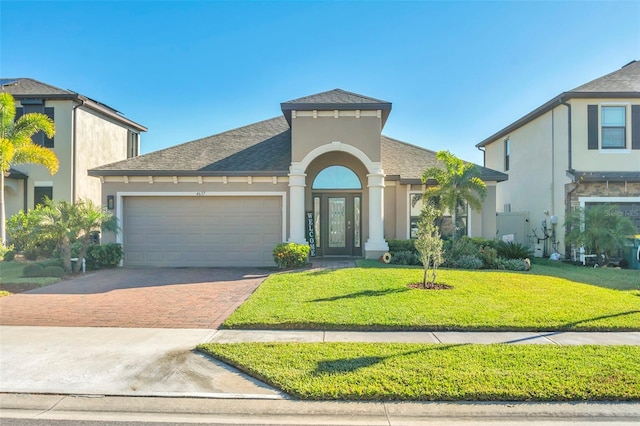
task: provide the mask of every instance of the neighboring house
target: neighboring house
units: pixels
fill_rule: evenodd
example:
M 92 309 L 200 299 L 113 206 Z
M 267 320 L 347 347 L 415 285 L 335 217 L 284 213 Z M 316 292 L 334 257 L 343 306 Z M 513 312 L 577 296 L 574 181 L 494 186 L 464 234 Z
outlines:
M 137 156 L 139 152 L 140 133 L 146 131 L 145 127 L 126 118 L 113 108 L 74 92 L 62 89 L 28 78 L 20 78 L 8 79 L 4 78 L 0 80 L 1 90 L 10 94 L 16 99 L 16 118 L 25 113 L 44 113 L 54 120 L 56 131 L 55 136 L 49 139 L 41 132 L 33 136 L 34 142 L 53 150 L 60 161 L 59 171 L 53 176 L 42 166 L 27 164 L 14 165 L 5 181 L 6 212 L 7 218 L 21 210 L 31 209 L 46 197 L 59 201 L 75 202 L 79 199 L 90 199 L 101 205 L 101 187 L 100 182 L 87 176 L 87 170 L 97 166 Z
M 391 110 L 391 103 L 336 89 L 281 104 L 282 116 L 123 161 L 91 169 L 89 175 L 99 177 L 103 183 L 103 204 L 112 206 L 123 228 L 117 240 L 123 243 L 126 265 L 177 266 L 265 266 L 274 264 L 272 252 L 275 245 L 282 242 L 311 243 L 313 256 L 345 256 L 377 258 L 388 250 L 387 239 L 409 239 L 411 223 L 419 213 L 420 203 L 413 202 L 424 190 L 420 177 L 425 168 L 436 164 L 434 152 L 380 135 Z M 465 221 L 469 235 L 495 237 L 495 184 L 506 179 L 506 175 L 482 167 L 482 176 L 489 188 L 483 211 L 469 213 Z
M 565 214 L 573 209 L 599 203 L 608 203 L 618 206 L 622 214 L 634 219 L 640 234 L 640 61 L 633 61 L 619 70 L 561 94 L 520 119 L 476 145 L 485 151 L 485 166 L 506 173 L 510 179 L 497 187 L 498 235 L 513 234 L 518 241 L 532 246 L 539 243 L 538 254 L 550 254 L 554 251 L 553 242 L 557 243 L 557 251 L 569 257 L 573 256 L 573 250 L 565 246 Z

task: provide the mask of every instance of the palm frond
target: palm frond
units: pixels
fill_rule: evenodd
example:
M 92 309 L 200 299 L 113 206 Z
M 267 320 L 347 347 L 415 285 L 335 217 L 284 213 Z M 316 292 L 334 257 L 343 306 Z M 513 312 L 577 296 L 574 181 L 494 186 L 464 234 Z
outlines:
M 52 175 L 58 171 L 59 165 L 59 160 L 53 151 L 47 148 L 32 143 L 18 146 L 14 153 L 12 164 L 21 164 L 30 163 L 42 165 L 48 169 Z

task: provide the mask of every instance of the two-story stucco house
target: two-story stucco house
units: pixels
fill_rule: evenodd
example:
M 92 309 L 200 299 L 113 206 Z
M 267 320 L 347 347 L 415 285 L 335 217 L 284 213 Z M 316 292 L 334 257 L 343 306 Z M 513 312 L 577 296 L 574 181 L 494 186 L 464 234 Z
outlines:
M 381 134 L 391 110 L 391 103 L 337 89 L 281 103 L 281 116 L 134 158 L 92 169 L 88 173 L 102 180 L 103 204 L 113 206 L 123 228 L 116 240 L 123 244 L 126 265 L 179 266 L 273 266 L 272 250 L 276 244 L 288 241 L 312 245 L 312 257 L 339 256 L 377 258 L 388 249 L 387 239 L 410 238 L 412 222 L 419 213 L 419 203 L 413 202 L 424 190 L 420 177 L 425 169 L 436 164 L 435 153 L 385 136 Z M 497 183 L 507 179 L 505 174 L 482 167 L 482 177 L 489 189 L 482 212 L 469 211 L 464 221 L 467 234 L 493 238 L 495 234 L 495 196 Z
M 42 132 L 33 136 L 33 141 L 54 151 L 60 162 L 59 171 L 53 176 L 42 166 L 30 164 L 21 164 L 13 167 L 5 182 L 5 197 L 7 218 L 19 211 L 31 209 L 46 197 L 59 201 L 75 202 L 80 199 L 90 199 L 101 205 L 101 182 L 87 176 L 87 171 L 97 166 L 137 156 L 139 152 L 140 133 L 146 131 L 145 127 L 125 117 L 113 108 L 75 92 L 58 88 L 29 78 L 0 79 L 2 91 L 12 94 L 16 102 L 16 117 L 28 113 L 44 113 L 54 120 L 56 131 L 55 137 L 48 139 Z
M 557 242 L 557 251 L 570 257 L 574 254 L 565 245 L 565 214 L 572 209 L 598 203 L 608 203 L 618 206 L 621 212 L 634 220 L 640 233 L 640 61 L 633 61 L 616 71 L 556 96 L 545 104 L 476 145 L 485 151 L 485 166 L 507 174 L 510 179 L 497 187 L 498 234 L 516 234 L 516 239 L 525 244 L 543 244 L 548 255 L 554 248 L 552 243 Z

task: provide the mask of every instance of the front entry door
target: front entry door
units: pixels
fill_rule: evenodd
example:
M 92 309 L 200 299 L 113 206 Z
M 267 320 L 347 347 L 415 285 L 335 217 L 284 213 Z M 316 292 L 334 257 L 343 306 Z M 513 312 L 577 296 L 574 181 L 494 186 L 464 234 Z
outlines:
M 325 256 L 360 256 L 362 252 L 361 247 L 361 194 L 318 194 L 313 196 L 315 208 L 320 210 L 315 212 L 317 221 L 320 226 L 320 252 Z

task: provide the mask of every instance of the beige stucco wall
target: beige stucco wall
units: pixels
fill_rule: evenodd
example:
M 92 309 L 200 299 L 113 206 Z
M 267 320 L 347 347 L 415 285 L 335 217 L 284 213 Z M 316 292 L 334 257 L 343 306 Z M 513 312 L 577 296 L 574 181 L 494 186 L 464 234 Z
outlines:
M 512 212 L 528 212 L 531 228 L 538 228 L 537 233 L 541 235 L 541 222 L 553 215 L 559 217 L 559 230 L 564 222 L 564 186 L 572 180 L 567 176 L 568 162 L 568 108 L 561 105 L 509 134 L 510 146 L 510 169 L 505 171 L 504 137 L 494 141 L 485 147 L 485 166 L 506 173 L 510 178 L 496 186 L 496 210 L 502 213 L 506 204 L 510 204 Z M 564 234 L 558 231 L 559 251 L 564 253 Z M 482 233 L 488 235 L 488 229 Z
M 376 117 L 341 117 L 337 118 L 321 116 L 317 118 L 309 117 L 299 117 L 292 119 L 292 162 L 300 162 L 311 151 L 316 148 L 337 141 L 353 146 L 364 152 L 372 162 L 379 162 L 381 155 L 381 119 Z
M 53 107 L 56 132 L 54 139 L 54 148 L 51 149 L 56 155 L 61 163 L 58 172 L 52 176 L 46 168 L 42 166 L 31 164 L 23 164 L 14 166 L 14 169 L 21 171 L 29 176 L 27 187 L 27 207 L 31 210 L 34 206 L 34 186 L 48 186 L 53 185 L 53 199 L 57 201 L 71 201 L 71 176 L 70 157 L 71 159 L 70 143 L 72 132 L 72 127 L 71 112 L 73 103 L 70 101 L 53 101 L 47 100 L 44 107 Z M 17 210 L 23 209 L 23 193 L 18 194 L 20 208 Z M 7 216 L 18 212 L 7 209 Z M 14 200 L 10 200 L 11 204 L 14 205 Z M 18 101 L 16 105 L 20 105 Z
M 20 179 L 5 179 L 5 209 L 6 217 L 8 218 L 24 209 L 24 200 L 23 196 L 24 190 L 24 180 Z
M 580 171 L 640 171 L 640 150 L 631 150 L 631 105 L 640 105 L 640 99 L 622 99 L 611 98 L 607 99 L 572 99 L 570 103 L 572 107 L 572 133 L 573 169 Z M 626 143 L 628 149 L 624 150 L 611 149 L 605 150 L 588 150 L 587 135 L 588 130 L 587 121 L 587 105 L 626 106 Z
M 98 115 L 87 109 L 77 108 L 76 165 L 76 199 L 90 199 L 99 204 L 100 200 L 101 187 L 100 180 L 87 176 L 87 170 L 102 165 L 122 160 L 127 158 L 127 128 Z

